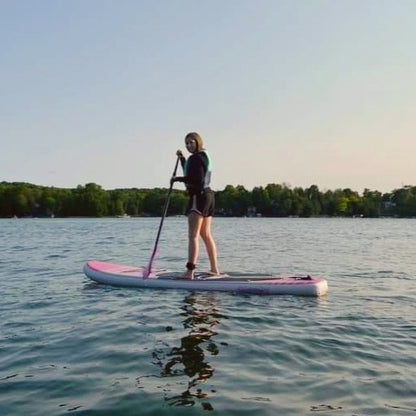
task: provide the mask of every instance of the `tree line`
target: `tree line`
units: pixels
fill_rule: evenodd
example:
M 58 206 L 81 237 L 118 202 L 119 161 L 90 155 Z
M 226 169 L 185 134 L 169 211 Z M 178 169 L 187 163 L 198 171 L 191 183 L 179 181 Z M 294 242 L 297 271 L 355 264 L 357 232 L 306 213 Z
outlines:
M 216 204 L 215 215 L 220 216 L 251 216 L 278 217 L 297 216 L 301 217 L 324 216 L 341 216 L 350 217 L 354 216 L 373 217 L 387 216 L 404 217 L 416 217 L 416 186 L 405 186 L 388 193 L 384 193 L 367 189 L 361 194 L 348 188 L 320 191 L 316 184 L 306 188 L 297 187 L 293 188 L 284 184 L 269 184 L 264 187 L 255 187 L 250 191 L 240 185 L 236 186 L 228 185 L 221 191 L 216 191 Z M 99 217 L 128 215 L 133 216 L 161 216 L 168 190 L 164 188 L 144 189 L 123 189 L 105 190 L 99 184 L 91 183 L 71 189 L 41 186 L 27 183 L 18 183 L 0 182 L 0 217 L 7 218 L 16 217 Z M 185 190 L 172 190 L 168 215 L 184 215 L 188 199 Z

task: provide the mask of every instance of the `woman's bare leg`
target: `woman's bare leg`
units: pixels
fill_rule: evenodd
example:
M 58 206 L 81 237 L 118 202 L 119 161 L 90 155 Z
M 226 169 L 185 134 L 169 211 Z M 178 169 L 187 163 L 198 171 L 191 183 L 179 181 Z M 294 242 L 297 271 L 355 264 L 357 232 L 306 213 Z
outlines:
M 210 263 L 211 272 L 215 274 L 221 274 L 218 267 L 217 254 L 217 250 L 215 241 L 212 234 L 212 216 L 203 218 L 200 230 L 200 234 L 205 244 Z
M 203 222 L 203 217 L 195 212 L 191 212 L 188 216 L 188 262 L 192 264 L 196 264 L 199 254 L 199 240 L 201 229 Z M 187 269 L 184 276 L 186 278 L 193 279 L 194 275 L 194 270 Z

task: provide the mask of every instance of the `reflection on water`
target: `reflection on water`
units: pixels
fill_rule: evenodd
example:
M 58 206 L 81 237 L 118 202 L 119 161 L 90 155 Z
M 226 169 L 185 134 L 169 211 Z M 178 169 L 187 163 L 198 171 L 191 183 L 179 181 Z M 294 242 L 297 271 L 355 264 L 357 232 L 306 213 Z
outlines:
M 185 389 L 179 394 L 172 394 L 171 389 L 165 387 L 165 400 L 172 406 L 193 406 L 200 401 L 204 410 L 214 410 L 208 399 L 215 391 L 211 390 L 204 391 L 203 384 L 214 375 L 215 368 L 210 364 L 209 357 L 219 354 L 219 347 L 214 341 L 216 333 L 215 329 L 221 316 L 218 311 L 215 295 L 211 293 L 203 294 L 190 293 L 186 296 L 182 307 L 183 327 L 189 332 L 181 338 L 177 346 L 165 348 L 159 348 L 153 352 L 153 356 L 156 360 L 156 364 L 161 368 L 161 377 L 181 377 L 181 384 Z

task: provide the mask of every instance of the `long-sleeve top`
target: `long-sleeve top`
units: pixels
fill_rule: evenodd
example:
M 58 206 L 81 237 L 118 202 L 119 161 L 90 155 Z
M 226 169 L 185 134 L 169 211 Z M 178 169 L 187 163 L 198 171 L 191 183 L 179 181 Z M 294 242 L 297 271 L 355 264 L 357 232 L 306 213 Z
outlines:
M 180 160 L 184 173 L 184 177 L 176 177 L 175 181 L 184 182 L 189 195 L 193 195 L 202 192 L 209 187 L 211 176 L 211 171 L 210 167 L 211 163 L 208 153 L 204 150 L 192 154 L 187 160 L 182 156 Z

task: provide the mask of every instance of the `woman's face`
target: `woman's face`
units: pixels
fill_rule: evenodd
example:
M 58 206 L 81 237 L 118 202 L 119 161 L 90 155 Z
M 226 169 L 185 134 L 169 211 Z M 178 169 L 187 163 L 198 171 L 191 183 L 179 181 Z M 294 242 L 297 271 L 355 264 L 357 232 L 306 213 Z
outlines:
M 191 138 L 187 138 L 185 141 L 186 146 L 187 150 L 191 153 L 194 153 L 197 149 L 197 144 L 196 140 Z

